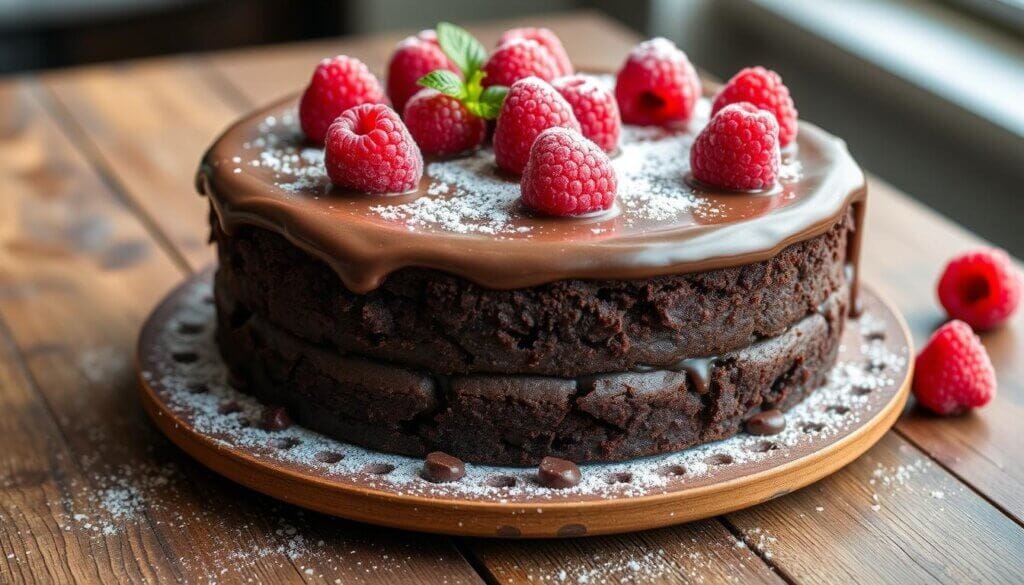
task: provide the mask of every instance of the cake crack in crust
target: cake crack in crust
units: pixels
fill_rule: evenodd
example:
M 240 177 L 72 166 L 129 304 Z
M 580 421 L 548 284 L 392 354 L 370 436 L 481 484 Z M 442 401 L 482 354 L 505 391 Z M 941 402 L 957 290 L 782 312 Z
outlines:
M 848 211 L 834 227 L 817 238 L 791 245 L 769 261 L 699 273 L 658 277 L 636 281 L 566 281 L 511 291 L 488 290 L 458 277 L 426 269 L 403 269 L 389 276 L 378 289 L 362 295 L 347 290 L 327 265 L 301 252 L 276 233 L 249 227 L 228 236 L 214 220 L 211 233 L 218 246 L 220 265 L 216 286 L 227 288 L 240 302 L 276 326 L 316 344 L 329 344 L 342 352 L 429 369 L 437 373 L 489 373 L 534 374 L 567 377 L 631 369 L 641 366 L 664 367 L 685 358 L 720 354 L 746 346 L 754 339 L 773 336 L 814 310 L 845 282 L 846 247 L 853 229 L 852 214 Z

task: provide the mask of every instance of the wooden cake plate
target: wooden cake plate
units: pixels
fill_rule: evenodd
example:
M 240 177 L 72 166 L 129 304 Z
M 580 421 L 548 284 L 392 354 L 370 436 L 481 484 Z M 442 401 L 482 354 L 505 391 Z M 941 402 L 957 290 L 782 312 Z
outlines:
M 439 485 L 420 478 L 421 459 L 374 452 L 295 426 L 276 431 L 263 430 L 259 422 L 263 407 L 253 398 L 232 388 L 214 342 L 215 317 L 211 294 L 211 271 L 196 275 L 169 294 L 149 318 L 139 337 L 137 359 L 143 404 L 153 421 L 174 443 L 209 468 L 245 486 L 281 500 L 313 510 L 363 522 L 424 532 L 487 537 L 562 537 L 616 533 L 648 529 L 705 518 L 748 507 L 802 488 L 842 468 L 873 446 L 899 417 L 908 396 L 913 354 L 910 335 L 899 312 L 869 288 L 862 289 L 863 315 L 847 321 L 838 361 L 827 383 L 786 414 L 787 428 L 777 435 L 758 437 L 742 433 L 730 439 L 669 454 L 615 463 L 581 465 L 583 481 L 574 488 L 559 490 L 541 487 L 535 480 L 535 469 L 467 464 L 467 475 L 459 481 Z

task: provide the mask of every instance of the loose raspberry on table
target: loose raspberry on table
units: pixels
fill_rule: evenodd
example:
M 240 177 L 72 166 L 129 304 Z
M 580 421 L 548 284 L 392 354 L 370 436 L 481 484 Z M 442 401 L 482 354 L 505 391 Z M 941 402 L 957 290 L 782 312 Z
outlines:
M 533 75 L 545 81 L 550 81 L 558 76 L 558 67 L 550 53 L 536 41 L 525 39 L 514 39 L 499 47 L 490 57 L 482 69 L 486 74 L 483 80 L 483 85 L 487 87 L 495 85 L 510 86 L 517 81 Z
M 436 33 L 432 30 L 424 30 L 414 36 L 409 36 L 399 43 L 391 57 L 388 67 L 387 94 L 396 110 L 402 113 L 408 100 L 422 88 L 417 83 L 420 78 L 432 71 L 441 69 L 458 73 L 457 67 L 443 52 L 438 43 Z
M 300 125 L 306 136 L 315 143 L 322 144 L 328 128 L 340 114 L 351 107 L 367 103 L 384 103 L 386 99 L 381 85 L 364 63 L 357 59 L 342 55 L 322 60 L 315 69 L 312 79 L 301 97 L 299 108 Z
M 712 116 L 728 104 L 744 102 L 750 103 L 756 107 L 770 112 L 775 116 L 780 128 L 779 135 L 780 146 L 785 147 L 795 139 L 798 131 L 798 114 L 788 88 L 783 83 L 781 78 L 776 72 L 760 67 L 744 68 L 731 78 L 718 92 L 712 105 Z
M 545 48 L 552 57 L 557 67 L 557 76 L 564 76 L 572 75 L 574 71 L 571 61 L 559 37 L 551 29 L 540 27 L 523 27 L 511 29 L 503 33 L 499 39 L 497 46 L 499 47 L 515 39 L 527 39 L 535 41 Z
M 658 37 L 641 43 L 632 49 L 617 76 L 615 92 L 623 122 L 630 124 L 647 125 L 662 125 L 688 122 L 701 95 L 701 84 L 696 72 L 686 55 L 667 39 Z
M 690 150 L 691 173 L 696 180 L 711 187 L 740 191 L 751 191 L 767 189 L 774 185 L 780 162 L 780 151 L 778 143 L 778 125 L 773 115 L 748 104 L 733 104 L 724 108 L 710 120 L 697 136 Z
M 408 129 L 424 155 L 450 156 L 474 149 L 483 143 L 486 133 L 486 120 L 472 114 L 458 99 L 441 93 L 433 89 L 424 88 L 414 95 L 407 103 L 403 118 Z
M 365 104 L 345 110 L 331 125 L 327 132 L 325 148 L 325 166 L 332 183 L 341 187 L 367 193 L 393 193 L 407 191 L 417 186 L 423 174 L 423 160 L 419 149 L 403 122 L 394 110 L 384 104 Z
M 941 415 L 957 414 L 972 408 L 983 406 L 992 400 L 996 392 L 997 382 L 994 369 L 986 350 L 977 336 L 964 321 L 954 320 L 941 326 L 934 334 L 916 359 L 913 383 L 913 392 L 918 402 L 924 407 Z
M 581 127 L 582 134 L 607 152 L 611 152 L 617 148 L 621 129 L 621 120 L 616 100 L 610 91 L 594 78 L 581 75 L 556 78 L 552 84 L 570 105 Z
M 616 195 L 617 181 L 614 169 L 606 153 L 575 130 L 557 127 L 544 130 L 533 143 L 527 164 L 521 179 L 521 198 L 524 205 L 533 210 L 556 216 L 573 216 L 609 209 L 612 205 Z
M 1022 294 L 1022 276 L 1007 253 L 1000 249 L 989 248 L 973 251 L 956 257 L 947 265 L 938 283 L 938 297 L 950 318 L 960 319 L 979 331 L 994 328 L 1006 321 L 1015 311 L 1020 303 Z
M 493 137 L 493 146 L 497 165 L 507 172 L 518 174 L 522 172 L 528 160 L 531 146 L 538 135 L 546 129 L 554 127 L 562 127 L 580 131 L 580 126 L 573 113 L 570 105 L 550 84 L 536 77 L 527 77 L 512 85 L 503 103 L 497 121 Z

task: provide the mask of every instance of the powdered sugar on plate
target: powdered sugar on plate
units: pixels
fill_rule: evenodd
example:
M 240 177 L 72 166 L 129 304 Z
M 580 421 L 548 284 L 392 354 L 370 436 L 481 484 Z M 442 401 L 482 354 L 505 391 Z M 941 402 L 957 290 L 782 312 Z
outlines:
M 577 499 L 581 497 L 624 498 L 660 493 L 693 484 L 713 482 L 717 474 L 735 474 L 762 462 L 782 464 L 810 443 L 847 433 L 878 411 L 890 399 L 907 364 L 906 350 L 892 351 L 883 337 L 864 338 L 853 321 L 845 333 L 845 343 L 858 343 L 860 351 L 847 353 L 857 358 L 838 363 L 829 375 L 828 383 L 787 413 L 787 427 L 782 433 L 765 438 L 742 433 L 730 439 L 673 453 L 624 462 L 582 465 L 583 481 L 574 488 L 559 490 L 544 488 L 535 481 L 535 469 L 469 464 L 464 480 L 447 484 L 434 484 L 420 478 L 422 459 L 375 452 L 329 438 L 298 426 L 275 432 L 264 431 L 257 423 L 264 407 L 255 399 L 236 390 L 227 383 L 227 372 L 214 343 L 214 306 L 208 301 L 211 290 L 208 278 L 193 281 L 178 295 L 173 317 L 165 323 L 151 352 L 152 359 L 143 358 L 143 375 L 170 408 L 195 430 L 228 448 L 241 449 L 251 455 L 287 464 L 310 475 L 375 488 L 392 493 L 461 499 L 524 503 Z

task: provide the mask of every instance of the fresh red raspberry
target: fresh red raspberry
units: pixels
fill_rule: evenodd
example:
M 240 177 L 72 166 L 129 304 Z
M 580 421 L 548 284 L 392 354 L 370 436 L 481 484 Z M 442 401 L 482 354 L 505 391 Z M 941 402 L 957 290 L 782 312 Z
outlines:
M 502 34 L 497 45 L 499 47 L 515 39 L 527 39 L 535 41 L 545 48 L 552 57 L 557 67 L 557 76 L 563 76 L 572 75 L 574 71 L 571 61 L 560 39 L 554 32 L 547 28 L 525 27 L 510 29 Z
M 529 159 L 521 179 L 521 196 L 523 204 L 532 209 L 545 214 L 557 216 L 574 216 L 611 208 L 616 195 L 617 179 L 610 160 L 606 153 L 575 130 L 556 127 L 543 131 L 534 142 L 530 150 Z
M 696 72 L 686 55 L 666 38 L 654 38 L 639 44 L 631 50 L 617 77 L 615 92 L 623 122 L 630 124 L 647 125 L 662 125 L 688 122 L 701 95 L 701 84 Z
M 774 185 L 780 162 L 780 151 L 778 143 L 778 125 L 774 116 L 749 104 L 731 104 L 712 117 L 708 124 L 699 133 L 690 150 L 690 164 L 693 178 L 710 187 L 739 191 L 751 191 L 767 189 Z
M 788 88 L 783 83 L 781 78 L 776 72 L 760 67 L 744 68 L 730 79 L 718 92 L 713 102 L 712 116 L 725 106 L 733 103 L 748 102 L 759 108 L 771 112 L 776 118 L 780 128 L 779 137 L 780 146 L 785 147 L 795 139 L 798 131 L 798 114 Z
M 541 45 L 535 41 L 527 39 L 514 39 L 500 47 L 492 54 L 482 69 L 486 74 L 482 83 L 486 87 L 494 85 L 510 86 L 517 81 L 530 76 L 534 76 L 546 81 L 550 81 L 558 76 L 558 67 L 550 53 Z
M 401 113 L 409 99 L 422 88 L 416 83 L 420 78 L 434 70 L 443 69 L 459 73 L 457 66 L 448 59 L 438 45 L 436 34 L 433 30 L 424 30 L 414 36 L 407 37 L 397 45 L 388 65 L 387 94 L 396 110 Z
M 607 153 L 617 149 L 621 127 L 621 121 L 617 103 L 611 92 L 593 78 L 581 75 L 558 78 L 552 82 L 553 87 L 563 96 L 570 105 L 581 127 L 583 135 L 595 143 Z
M 941 415 L 958 414 L 968 409 L 983 406 L 993 399 L 997 386 L 995 371 L 985 348 L 967 323 L 957 320 L 953 320 L 941 326 L 934 334 L 916 359 L 912 389 L 918 402 L 925 407 Z
M 1022 277 L 1007 253 L 1000 249 L 981 249 L 957 257 L 949 262 L 938 284 L 938 294 L 941 304 L 951 318 L 963 320 L 976 330 L 987 330 L 1002 324 L 1016 309 L 1020 302 L 1022 294 Z
M 580 131 L 580 126 L 567 101 L 548 83 L 535 77 L 528 77 L 514 83 L 506 96 L 498 117 L 493 137 L 493 147 L 497 165 L 508 172 L 518 174 L 522 172 L 528 160 L 531 146 L 538 135 L 545 130 L 552 127 L 564 127 Z
M 322 60 L 316 68 L 310 83 L 302 95 L 299 106 L 300 125 L 304 133 L 312 141 L 322 145 L 329 126 L 340 114 L 351 107 L 366 103 L 384 103 L 386 98 L 379 82 L 363 62 L 357 59 L 342 55 Z
M 325 166 L 332 183 L 341 187 L 367 193 L 395 193 L 409 190 L 417 186 L 423 174 L 423 160 L 419 149 L 395 110 L 383 104 L 364 104 L 346 110 L 332 123 L 327 132 L 325 148 Z
M 482 144 L 486 134 L 486 124 L 485 120 L 471 114 L 459 100 L 432 89 L 424 88 L 414 95 L 407 103 L 403 118 L 410 132 L 424 155 L 450 156 L 474 149 Z

